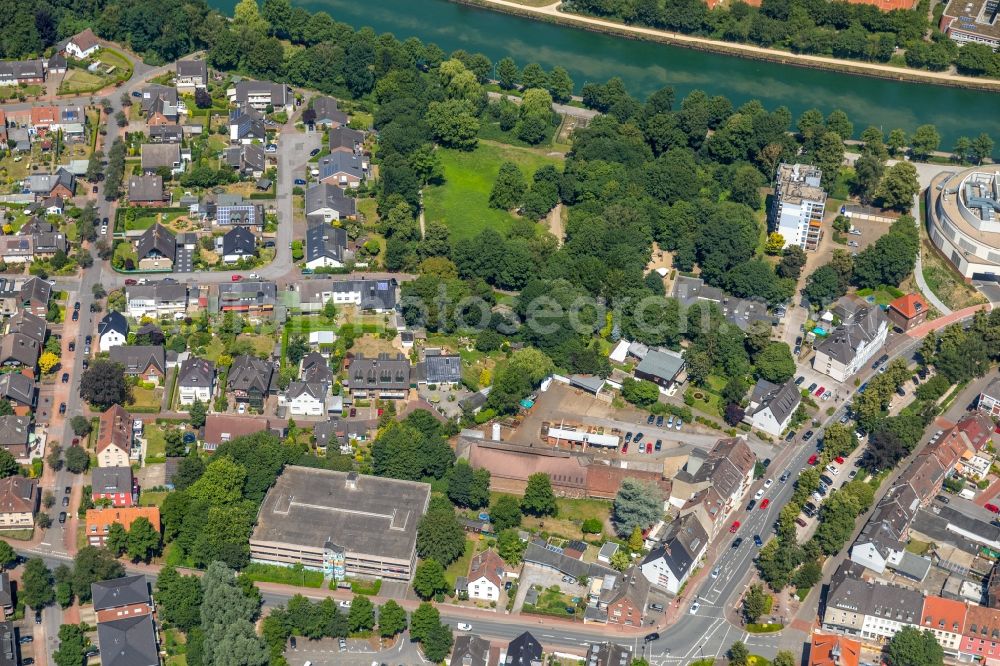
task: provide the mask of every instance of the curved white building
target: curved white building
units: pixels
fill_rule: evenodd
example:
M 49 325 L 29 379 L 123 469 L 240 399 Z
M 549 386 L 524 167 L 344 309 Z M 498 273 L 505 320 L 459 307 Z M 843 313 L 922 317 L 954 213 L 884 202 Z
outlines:
M 932 241 L 967 280 L 974 279 L 1000 281 L 1000 166 L 991 165 L 984 167 L 975 167 L 955 174 L 943 173 L 935 177 L 927 191 L 928 232 Z

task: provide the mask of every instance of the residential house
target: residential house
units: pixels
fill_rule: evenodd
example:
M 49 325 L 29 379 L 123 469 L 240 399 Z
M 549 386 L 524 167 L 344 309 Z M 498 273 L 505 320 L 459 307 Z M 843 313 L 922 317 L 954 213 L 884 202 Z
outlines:
M 324 416 L 327 411 L 326 401 L 329 390 L 329 384 L 298 381 L 292 381 L 284 392 L 279 397 L 279 406 L 287 407 L 289 413 L 294 416 Z
M 101 352 L 108 352 L 113 347 L 127 344 L 127 338 L 129 331 L 129 325 L 127 319 L 120 313 L 116 311 L 110 311 L 99 321 L 98 328 L 98 350 Z
M 710 486 L 714 487 L 725 504 L 727 512 L 741 502 L 744 495 L 751 485 L 756 457 L 747 444 L 746 440 L 740 437 L 719 440 L 708 453 L 698 448 L 691 452 L 685 465 L 675 475 L 671 489 L 670 502 L 676 506 L 682 506 L 696 493 Z
M 13 622 L 8 621 L 0 623 L 0 666 L 19 666 L 18 651 L 17 636 L 15 632 L 15 626 Z
M 332 386 L 334 374 L 333 371 L 329 366 L 327 359 L 320 353 L 313 351 L 304 356 L 300 364 L 300 377 L 303 381 L 310 382 L 324 382 Z
M 230 264 L 245 260 L 251 260 L 257 257 L 257 239 L 253 232 L 243 226 L 236 226 L 229 230 L 222 238 L 222 258 L 224 263 Z
M 720 289 L 705 284 L 703 279 L 679 275 L 674 282 L 673 296 L 678 299 L 685 310 L 696 303 L 702 306 L 700 326 L 709 326 L 710 314 L 706 306 L 716 305 L 726 321 L 745 331 L 754 325 L 764 325 L 770 328 L 773 318 L 768 314 L 766 304 L 756 300 L 737 298 L 726 293 Z
M 265 223 L 265 213 L 262 205 L 243 200 L 239 195 L 218 195 L 214 205 L 214 221 L 217 226 L 234 226 L 257 227 L 259 231 Z
M 491 645 L 489 641 L 471 634 L 460 634 L 455 637 L 453 650 L 451 656 L 450 663 L 456 666 L 496 666 L 490 662 Z
M 113 524 L 118 523 L 127 531 L 131 528 L 132 523 L 139 518 L 146 518 L 158 533 L 161 529 L 159 509 L 155 506 L 145 507 L 112 508 L 90 509 L 86 510 L 86 532 L 88 544 L 97 547 L 105 546 L 107 536 Z
M 514 638 L 508 645 L 506 651 L 506 659 L 505 664 L 512 666 L 540 666 L 544 663 L 542 659 L 543 655 L 542 645 L 527 631 Z
M 111 360 L 124 366 L 126 375 L 139 377 L 143 381 L 159 384 L 165 377 L 167 367 L 165 351 L 162 345 L 134 345 L 130 346 L 117 346 L 110 349 L 109 355 Z
M 183 128 L 178 125 L 152 125 L 147 128 L 147 133 L 150 143 L 173 143 L 180 144 L 183 140 Z
M 0 365 L 4 368 L 22 368 L 34 372 L 40 355 L 42 351 L 42 344 L 36 339 L 22 333 L 9 333 L 0 338 Z
M 233 440 L 237 438 L 263 432 L 269 432 L 273 430 L 270 422 L 267 418 L 242 415 L 208 414 L 204 430 L 203 449 L 209 452 L 215 451 L 219 445 Z
M 299 301 L 299 309 L 304 313 L 312 313 L 321 312 L 327 303 L 331 301 L 336 305 L 354 305 L 363 310 L 378 312 L 390 312 L 395 309 L 397 302 L 397 283 L 395 279 L 342 279 L 317 279 L 300 282 L 293 285 Z
M 58 124 L 59 116 L 58 108 L 54 106 L 33 106 L 29 111 L 30 125 L 37 133 L 43 133 L 53 128 L 53 126 Z
M 24 335 L 36 341 L 40 344 L 44 343 L 47 336 L 47 325 L 44 318 L 20 309 L 17 313 L 10 317 L 7 332 L 12 334 L 15 333 Z
M 756 428 L 776 437 L 780 436 L 789 426 L 796 411 L 801 402 L 801 396 L 797 385 L 790 379 L 780 386 L 760 378 L 754 388 L 745 415 L 744 421 Z
M 54 195 L 44 199 L 40 203 L 40 208 L 44 211 L 46 215 L 62 215 L 65 207 L 65 201 L 60 195 Z
M 166 205 L 169 199 L 169 194 L 164 190 L 162 176 L 151 174 L 130 176 L 127 185 L 127 192 L 129 203 L 135 206 L 152 207 Z
M 632 566 L 623 573 L 604 577 L 597 604 L 597 609 L 606 613 L 607 623 L 628 626 L 642 626 L 648 606 L 647 602 L 651 583 L 638 566 Z
M 182 362 L 177 377 L 177 382 L 180 405 L 192 405 L 196 400 L 200 401 L 207 406 L 211 400 L 214 390 L 216 370 L 214 362 L 192 356 Z
M 1000 418 L 1000 378 L 995 378 L 981 393 L 978 400 L 978 409 L 994 418 Z
M 843 383 L 856 373 L 883 348 L 888 332 L 888 320 L 877 305 L 862 305 L 852 311 L 850 307 L 840 308 L 842 324 L 836 328 L 815 346 L 815 354 L 812 368 Z
M 240 355 L 235 358 L 229 372 L 227 388 L 237 402 L 245 402 L 257 410 L 262 410 L 264 401 L 266 397 L 273 394 L 276 388 L 276 376 L 274 364 L 248 355 Z
M 28 176 L 28 191 L 35 196 L 36 200 L 43 200 L 56 195 L 68 200 L 75 195 L 76 177 L 69 170 L 60 166 L 54 173 L 33 174 Z
M 110 500 L 112 507 L 129 507 L 137 505 L 138 499 L 138 487 L 133 478 L 132 471 L 129 466 L 115 466 L 111 467 L 97 467 L 92 469 L 92 500 L 96 503 L 100 500 Z
M 326 222 L 309 224 L 306 233 L 306 267 L 311 269 L 322 268 L 342 268 L 348 259 L 347 242 L 348 242 L 346 229 L 334 227 Z
M 5 399 L 12 403 L 16 415 L 26 415 L 35 407 L 37 400 L 35 383 L 33 379 L 19 372 L 8 372 L 0 374 L 0 399 Z
M 156 318 L 167 316 L 179 317 L 186 312 L 188 305 L 188 291 L 186 285 L 170 280 L 164 280 L 140 285 L 125 286 L 128 316 L 137 319 L 147 316 Z
M 177 124 L 180 115 L 177 91 L 175 88 L 157 84 L 153 84 L 144 88 L 141 92 L 140 105 L 148 126 Z
M 242 314 L 252 318 L 270 317 L 273 313 L 277 300 L 277 288 L 275 282 L 252 280 L 244 280 L 239 282 L 224 283 L 218 284 L 218 312 L 232 312 Z
M 494 550 L 489 549 L 475 556 L 470 563 L 468 579 L 468 591 L 469 599 L 491 602 L 498 602 L 504 586 L 505 570 L 504 562 Z
M 178 174 L 183 173 L 184 169 L 180 147 L 178 143 L 149 143 L 141 145 L 141 168 L 146 174 L 157 173 L 161 170 L 168 170 L 172 174 Z
M 241 107 L 249 107 L 259 111 L 265 111 L 270 107 L 275 111 L 284 111 L 290 113 L 294 107 L 294 97 L 289 86 L 285 84 L 266 81 L 243 80 L 227 91 L 230 101 Z
M 38 512 L 41 493 L 35 480 L 15 475 L 0 479 L 0 530 L 11 529 L 31 529 L 34 524 L 34 515 Z
M 993 662 L 1000 657 L 1000 610 L 974 605 L 969 605 L 966 614 L 960 651 L 964 661 L 980 659 L 985 663 Z
M 32 236 L 45 233 L 54 233 L 58 231 L 57 227 L 41 217 L 33 217 L 22 226 L 18 233 L 21 236 Z
M 927 318 L 930 308 L 920 295 L 910 293 L 900 297 L 889 303 L 886 314 L 890 322 L 901 331 L 908 331 L 924 322 Z
M 349 364 L 347 385 L 353 397 L 357 398 L 406 399 L 409 390 L 411 366 L 407 357 L 400 353 L 394 357 L 387 353 L 380 353 L 375 359 L 360 354 L 352 359 Z
M 697 492 L 686 502 L 680 507 L 679 514 L 681 516 L 692 514 L 697 518 L 710 538 L 714 538 L 719 533 L 728 514 L 726 503 L 715 487 L 710 486 Z
M 178 60 L 176 63 L 176 70 L 174 82 L 176 87 L 181 91 L 193 93 L 194 89 L 199 88 L 206 88 L 208 80 L 208 73 L 207 62 L 203 59 L 197 60 Z
M 15 602 L 10 576 L 8 572 L 2 572 L 0 575 L 0 607 L 4 612 L 6 617 L 14 612 Z
M 55 53 L 47 61 L 46 66 L 49 74 L 64 74 L 67 70 L 67 62 L 62 53 Z
M 171 270 L 175 260 L 177 248 L 176 236 L 168 229 L 161 224 L 157 223 L 147 229 L 138 240 L 136 246 L 136 253 L 140 270 Z
M 327 420 L 313 424 L 313 434 L 318 448 L 325 450 L 331 446 L 341 446 L 348 442 L 346 423 L 339 418 L 335 417 L 331 417 Z
M 360 155 L 363 151 L 365 136 L 363 132 L 344 126 L 332 128 L 328 133 L 328 146 L 331 153 L 339 152 Z
M 240 107 L 230 111 L 229 118 L 229 133 L 230 141 L 234 143 L 250 144 L 255 141 L 264 143 L 267 139 L 263 115 L 251 108 Z
M 9 128 L 6 133 L 6 142 L 8 147 L 12 152 L 23 153 L 30 152 L 32 143 L 32 137 L 27 128 L 21 127 L 16 128 Z
M 31 263 L 34 259 L 33 239 L 30 237 L 10 236 L 0 238 L 0 259 L 6 264 L 24 264 Z
M 591 643 L 586 660 L 587 666 L 626 666 L 632 663 L 632 650 L 627 646 L 609 642 L 603 643 Z
M 98 467 L 128 467 L 132 451 L 133 431 L 133 420 L 131 414 L 118 404 L 111 407 L 102 414 L 99 421 L 96 449 Z
M 346 187 L 357 188 L 365 177 L 367 169 L 367 163 L 363 157 L 356 154 L 338 151 L 321 158 L 318 163 L 319 174 L 318 178 L 320 183 L 332 184 Z
M 769 215 L 769 231 L 778 233 L 785 239 L 785 247 L 796 245 L 807 251 L 816 250 L 822 236 L 822 222 L 824 214 L 827 194 L 821 185 L 822 172 L 820 168 L 811 165 L 782 163 L 777 167 L 772 205 Z
M 932 633 L 947 655 L 953 657 L 959 656 L 968 606 L 962 602 L 928 594 L 923 601 L 923 610 L 920 617 L 921 629 Z
M 259 145 L 250 144 L 227 148 L 224 152 L 223 160 L 226 165 L 235 170 L 244 178 L 261 178 L 267 167 L 267 159 L 263 148 Z
M 0 417 L 0 446 L 8 451 L 16 460 L 28 460 L 30 452 L 29 440 L 31 427 L 31 418 L 27 416 L 8 415 Z
M 92 584 L 92 596 L 97 617 L 97 636 L 101 651 L 101 666 L 158 666 L 160 662 L 158 641 L 152 613 L 153 607 L 144 575 L 137 575 Z
M 69 244 L 65 235 L 61 233 L 40 233 L 34 234 L 31 238 L 31 243 L 33 247 L 33 251 L 35 259 L 50 259 L 59 252 L 67 253 L 69 249 Z
M 814 632 L 812 635 L 807 666 L 860 666 L 861 643 L 848 637 Z
M 349 121 L 348 115 L 339 109 L 337 100 L 331 97 L 323 96 L 319 96 L 312 99 L 311 103 L 311 107 L 315 115 L 314 123 L 318 126 L 323 126 L 331 128 L 337 128 L 347 124 Z
M 89 27 L 70 38 L 66 43 L 64 50 L 67 54 L 79 59 L 88 58 L 100 49 L 100 45 L 99 40 L 95 33 Z
M 673 594 L 678 593 L 703 555 L 708 543 L 708 535 L 695 516 L 689 514 L 673 522 L 663 545 L 654 548 L 641 562 L 641 572 L 652 585 Z
M 92 600 L 97 622 L 100 623 L 126 616 L 149 615 L 153 613 L 153 606 L 148 584 L 145 575 L 140 574 L 96 582 L 91 584 Z
M 26 85 L 44 84 L 46 73 L 42 60 L 28 60 L 26 61 L 0 61 L 0 86 Z
M 636 379 L 643 379 L 651 381 L 660 387 L 661 392 L 665 392 L 674 388 L 685 380 L 684 370 L 685 364 L 680 354 L 670 351 L 650 350 L 635 368 L 634 374 Z
M 426 349 L 424 361 L 417 365 L 418 383 L 437 385 L 453 386 L 461 383 L 461 357 L 456 354 L 442 354 L 439 349 Z
M 321 220 L 326 223 L 342 219 L 350 219 L 355 218 L 357 214 L 355 198 L 346 196 L 344 189 L 336 185 L 323 183 L 315 183 L 307 188 L 305 192 L 305 212 L 308 220 Z

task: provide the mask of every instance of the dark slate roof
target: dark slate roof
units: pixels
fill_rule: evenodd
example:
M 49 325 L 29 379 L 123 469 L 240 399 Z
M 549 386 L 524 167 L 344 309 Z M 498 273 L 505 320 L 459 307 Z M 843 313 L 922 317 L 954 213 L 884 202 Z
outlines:
M 22 285 L 20 293 L 20 299 L 22 303 L 30 302 L 44 304 L 48 304 L 51 294 L 52 287 L 47 281 L 37 277 L 31 277 L 25 281 Z
M 662 545 L 655 548 L 643 559 L 643 564 L 662 558 L 667 566 L 671 569 L 677 579 L 683 580 L 690 570 L 708 540 L 708 536 L 693 513 L 685 515 L 671 524 L 669 533 Z
M 98 640 L 101 650 L 101 666 L 159 666 L 159 658 L 152 616 L 148 615 L 120 619 L 97 624 Z
M 147 581 L 144 575 L 133 575 L 114 579 L 92 583 L 91 588 L 94 610 L 98 611 L 151 602 Z
M 261 114 L 252 109 L 240 107 L 230 112 L 229 121 L 229 125 L 237 125 L 237 139 L 242 139 L 246 138 L 266 140 L 266 131 L 263 118 Z
M 200 77 L 204 80 L 207 80 L 207 64 L 205 60 L 180 60 L 176 62 L 176 72 L 178 76 L 187 77 Z
M 425 359 L 422 365 L 422 375 L 428 383 L 457 383 L 461 381 L 461 360 L 459 355 L 455 354 L 428 354 Z
M 0 337 L 0 363 L 16 362 L 21 365 L 33 368 L 41 354 L 42 346 L 39 341 L 21 333 L 13 333 Z
M 762 303 L 753 300 L 743 299 L 727 294 L 720 289 L 705 284 L 702 279 L 684 276 L 680 276 L 676 279 L 673 295 L 686 307 L 700 302 L 705 303 L 714 303 L 718 305 L 726 321 L 744 330 L 756 321 L 771 323 L 771 319 L 768 315 L 766 306 Z
M 288 386 L 285 392 L 286 399 L 293 400 L 302 395 L 307 394 L 319 402 L 324 402 L 328 387 L 325 383 L 314 382 L 292 381 Z
M 311 224 L 306 231 L 306 263 L 311 262 L 325 257 L 343 263 L 347 246 L 347 233 L 345 229 L 331 226 L 325 223 Z
M 604 643 L 595 643 L 591 645 L 586 662 L 588 666 L 626 666 L 631 663 L 631 650 L 629 647 L 609 642 Z
M 31 236 L 42 233 L 53 233 L 57 231 L 57 227 L 45 220 L 39 217 L 33 217 L 30 221 L 23 225 L 17 235 L 26 236 Z
M 45 341 L 47 329 L 47 325 L 44 318 L 33 314 L 25 310 L 20 310 L 15 315 L 10 318 L 9 332 L 23 334 L 41 343 Z
M 534 662 L 541 662 L 542 658 L 542 645 L 528 632 L 524 632 L 509 643 L 507 650 L 507 659 L 506 663 L 516 666 L 529 666 Z
M 226 233 L 223 237 L 223 256 L 234 255 L 251 256 L 256 253 L 256 236 L 248 229 L 244 226 L 235 226 Z
M 183 130 L 181 126 L 177 125 L 156 125 L 148 127 L 148 136 L 152 142 L 180 142 L 183 137 Z
M 26 406 L 32 406 L 34 402 L 35 384 L 32 379 L 18 372 L 0 373 L 0 398 L 6 398 Z
M 290 102 L 291 92 L 288 86 L 284 84 L 267 81 L 254 81 L 245 79 L 236 84 L 236 100 L 238 104 L 243 105 L 246 103 L 250 94 L 270 93 L 272 105 L 276 107 L 283 106 Z
M 640 372 L 661 378 L 667 381 L 672 381 L 684 367 L 684 361 L 679 355 L 671 354 L 662 351 L 654 350 L 650 350 L 647 354 L 640 362 L 636 368 L 636 372 Z
M 830 357 L 846 365 L 851 363 L 854 359 L 862 345 L 869 345 L 876 339 L 881 326 L 886 325 L 887 319 L 879 306 L 862 306 L 844 319 L 842 324 L 836 328 L 824 339 L 816 345 L 816 350 L 824 352 Z
M 346 432 L 343 422 L 338 418 L 332 418 L 327 421 L 316 423 L 312 429 L 318 445 L 325 447 L 335 444 L 339 444 L 340 439 L 345 436 Z
M 322 209 L 327 208 L 335 210 L 342 216 L 352 216 L 356 214 L 356 199 L 346 196 L 343 189 L 333 184 L 317 183 L 305 189 L 305 215 L 310 215 Z
M 596 563 L 589 563 L 563 554 L 560 549 L 554 549 L 531 541 L 526 548 L 523 557 L 524 561 L 555 569 L 561 573 L 577 578 L 584 577 L 592 578 L 596 576 L 618 575 L 613 569 Z
M 115 331 L 127 337 L 129 330 L 127 319 L 119 312 L 115 311 L 109 311 L 100 321 L 98 327 L 98 337 L 102 336 L 109 331 Z
M 469 634 L 463 634 L 456 636 L 450 663 L 456 666 L 487 666 L 491 644 L 488 640 Z
M 301 377 L 303 381 L 310 382 L 323 382 L 332 383 L 333 375 L 333 371 L 329 366 L 327 359 L 317 352 L 311 352 L 302 358 L 301 367 Z
M 759 404 L 756 409 L 747 412 L 748 417 L 769 408 L 778 423 L 783 423 L 787 417 L 795 411 L 801 402 L 801 395 L 798 388 L 791 379 L 780 386 L 762 379 L 760 379 L 754 388 L 750 402 Z
M 130 176 L 128 183 L 128 199 L 132 202 L 159 202 L 165 200 L 163 185 L 161 176 L 157 175 L 143 175 L 139 176 Z
M 246 280 L 239 282 L 219 283 L 219 309 L 235 304 L 250 304 L 258 306 L 274 305 L 277 300 L 277 288 L 275 282 L 254 280 Z
M 204 387 L 210 386 L 215 376 L 215 366 L 213 362 L 197 357 L 190 357 L 181 364 L 178 375 L 177 381 L 179 386 Z
M 393 357 L 386 353 L 381 353 L 377 357 L 372 358 L 359 355 L 353 359 L 348 369 L 348 385 L 352 390 L 365 389 L 379 389 L 404 390 L 410 387 L 410 363 L 406 356 L 399 354 Z
M 267 393 L 271 390 L 274 379 L 274 366 L 270 363 L 249 355 L 240 355 L 234 359 L 228 378 L 228 390 L 250 391 L 256 389 L 263 393 Z
M 343 152 L 334 152 L 320 159 L 318 166 L 320 172 L 319 179 L 326 179 L 340 173 L 345 173 L 361 180 L 364 176 L 361 157 L 353 153 Z
M 121 467 L 98 467 L 92 469 L 92 490 L 96 493 L 131 493 L 133 482 L 132 472 L 130 467 L 123 466 Z
M 348 123 L 348 116 L 343 111 L 339 110 L 337 100 L 333 98 L 325 96 L 321 96 L 312 99 L 312 108 L 316 115 L 316 122 L 321 124 L 325 122 L 338 123 L 342 125 Z
M 344 126 L 329 130 L 329 146 L 330 150 L 335 152 L 339 150 L 344 151 L 353 152 L 363 144 L 364 140 L 364 133 Z M 317 113 L 317 119 L 321 118 Z
M 0 666 L 16 666 L 20 663 L 17 657 L 18 647 L 13 623 L 8 621 L 0 623 Z
M 123 365 L 127 374 L 133 374 L 144 371 L 151 366 L 165 374 L 166 370 L 166 360 L 164 347 L 155 345 L 126 345 L 112 347 L 109 352 L 110 360 Z

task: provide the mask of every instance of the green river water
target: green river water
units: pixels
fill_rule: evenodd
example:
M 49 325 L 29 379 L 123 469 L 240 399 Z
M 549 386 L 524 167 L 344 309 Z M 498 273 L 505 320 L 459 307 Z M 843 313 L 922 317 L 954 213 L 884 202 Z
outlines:
M 933 123 L 942 135 L 941 149 L 949 150 L 958 136 L 975 136 L 984 131 L 1000 142 L 1000 94 L 915 83 L 904 83 L 758 61 L 647 42 L 631 40 L 455 4 L 446 0 L 313 0 L 299 4 L 310 10 L 326 10 L 334 19 L 357 27 L 370 26 L 378 32 L 390 32 L 403 39 L 413 36 L 440 46 L 446 53 L 458 49 L 483 53 L 495 61 L 509 55 L 521 65 L 536 61 L 547 69 L 560 64 L 571 74 L 578 90 L 586 81 L 603 81 L 618 75 L 632 94 L 641 97 L 667 84 L 676 88 L 679 98 L 695 88 L 728 97 L 737 105 L 754 98 L 760 99 L 768 109 L 785 104 L 795 116 L 813 106 L 826 113 L 840 107 L 851 117 L 857 135 L 868 125 L 881 126 L 885 133 L 898 126 L 910 132 L 920 124 Z M 235 0 L 209 0 L 211 5 L 231 15 Z

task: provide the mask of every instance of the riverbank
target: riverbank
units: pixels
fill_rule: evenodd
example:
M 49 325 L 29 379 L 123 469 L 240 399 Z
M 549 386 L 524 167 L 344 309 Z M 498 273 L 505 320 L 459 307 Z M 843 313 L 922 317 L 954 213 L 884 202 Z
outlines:
M 631 39 L 655 42 L 755 60 L 761 60 L 810 69 L 819 69 L 894 81 L 920 83 L 1000 93 L 1000 80 L 977 78 L 943 72 L 932 72 L 876 63 L 843 60 L 830 57 L 802 54 L 744 44 L 629 25 L 601 18 L 562 12 L 558 10 L 559 2 L 537 7 L 510 0 L 450 0 L 456 3 L 500 12 L 522 17 Z

